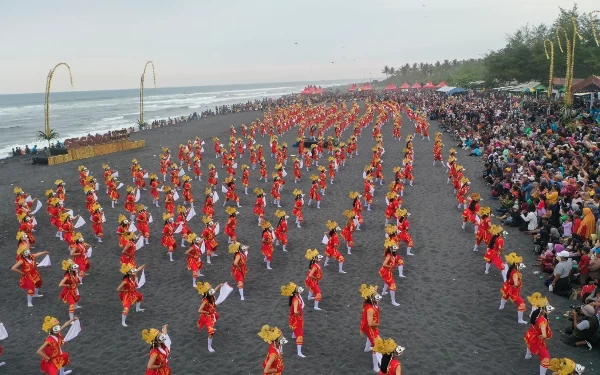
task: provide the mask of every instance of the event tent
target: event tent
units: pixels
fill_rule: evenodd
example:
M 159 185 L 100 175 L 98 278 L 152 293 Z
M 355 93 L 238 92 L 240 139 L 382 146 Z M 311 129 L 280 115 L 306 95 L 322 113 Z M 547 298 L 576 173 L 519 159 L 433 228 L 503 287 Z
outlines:
M 358 85 L 354 84 L 348 89 L 348 92 L 353 92 L 357 90 L 357 86 Z
M 391 83 L 383 90 L 388 91 L 395 90 L 398 88 L 392 83 Z
M 449 86 L 445 86 L 436 90 L 438 92 L 447 93 L 445 94 L 451 95 L 464 92 L 468 91 L 463 88 Z
M 372 91 L 373 89 L 371 84 L 369 83 L 364 83 L 360 89 L 360 91 Z
M 301 92 L 302 95 L 306 95 L 321 94 L 325 91 L 320 87 L 313 86 L 309 85 Z
M 409 88 L 414 89 L 421 89 L 421 85 L 417 82 L 416 82 Z
M 409 89 L 410 87 L 410 85 L 405 81 L 399 88 L 403 90 Z
M 574 93 L 579 92 L 596 92 L 600 91 L 600 76 L 591 76 L 581 81 L 573 84 L 572 90 Z
M 435 89 L 435 87 L 431 81 L 428 82 L 421 88 L 426 89 Z
M 436 84 L 436 88 L 441 88 L 445 86 L 448 86 L 446 82 L 445 81 L 441 81 L 437 86 Z

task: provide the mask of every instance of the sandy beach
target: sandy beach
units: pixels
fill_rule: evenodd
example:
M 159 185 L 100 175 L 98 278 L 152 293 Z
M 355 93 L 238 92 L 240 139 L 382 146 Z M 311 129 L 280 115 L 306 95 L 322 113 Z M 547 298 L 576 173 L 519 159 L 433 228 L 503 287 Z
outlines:
M 0 160 L 0 193 L 6 201 L 0 207 L 3 250 L 0 254 L 0 318 L 10 334 L 2 343 L 6 365 L 0 368 L 0 374 L 40 374 L 37 350 L 47 335 L 40 330 L 45 315 L 53 315 L 63 322 L 68 319 L 67 308 L 60 299 L 61 260 L 68 257 L 67 245 L 57 239 L 44 208 L 36 216 L 38 222 L 36 251 L 49 250 L 54 265 L 41 269 L 44 297 L 35 299 L 33 308 L 27 308 L 25 292 L 19 288 L 18 275 L 10 270 L 14 262 L 18 224 L 15 217 L 13 187 L 19 186 L 34 197 L 40 197 L 59 178 L 66 182 L 67 194 L 66 206 L 88 219 L 84 194 L 79 184 L 78 165 L 83 164 L 101 181 L 98 197 L 106 212 L 105 241 L 96 245 L 90 223 L 80 228 L 87 242 L 93 246 L 92 267 L 80 288 L 82 309 L 77 311 L 84 331 L 63 348 L 71 355 L 73 374 L 143 374 L 147 362 L 148 346 L 141 340 L 141 330 L 168 323 L 172 343 L 172 374 L 259 374 L 268 347 L 257 335 L 263 323 L 281 327 L 290 342 L 284 349 L 285 374 L 371 374 L 371 354 L 363 352 L 365 338 L 359 335 L 362 300 L 358 290 L 362 283 L 383 286 L 378 271 L 383 260 L 385 195 L 393 167 L 399 165 L 405 142 L 393 142 L 391 121 L 382 128 L 386 151 L 382 158 L 386 183 L 377 187 L 371 212 L 364 211 L 365 224 L 356 234 L 352 255 L 346 255 L 343 241 L 340 249 L 346 258 L 345 274 L 338 274 L 335 260 L 324 270 L 322 311 L 313 311 L 309 301 L 305 310 L 304 359 L 298 358 L 288 325 L 288 299 L 280 295 L 280 286 L 292 281 L 303 285 L 309 262 L 303 257 L 307 248 L 325 249 L 321 242 L 326 220 L 336 220 L 341 227 L 345 222 L 343 211 L 352 207 L 348 192 L 363 189 L 362 170 L 371 157 L 371 126 L 364 130 L 359 142 L 359 156 L 348 160 L 323 198 L 320 209 L 305 207 L 303 228 L 297 229 L 290 218 L 288 253 L 277 246 L 270 271 L 266 271 L 260 251 L 260 229 L 252 212 L 255 186 L 269 191 L 272 183 L 258 182 L 258 170 L 251 171 L 249 195 L 245 196 L 240 182 L 236 189 L 241 198 L 238 233 L 239 241 L 250 246 L 249 271 L 245 288 L 246 301 L 240 301 L 236 289 L 218 309 L 220 315 L 213 344 L 216 353 L 207 353 L 206 331 L 199 332 L 196 324 L 200 299 L 191 282 L 183 249 L 178 248 L 171 263 L 160 243 L 162 208 L 152 207 L 150 193 L 143 191 L 141 200 L 156 219 L 151 225 L 150 243 L 137 253 L 137 263 L 147 265 L 143 313 L 130 312 L 127 329 L 120 325 L 121 304 L 116 289 L 122 277 L 119 271 L 120 250 L 116 234 L 117 216 L 124 212 L 122 199 L 118 208 L 112 209 L 102 183 L 102 164 L 107 163 L 121 174 L 121 180 L 128 183 L 131 158 L 136 158 L 144 169 L 158 173 L 160 148 L 167 146 L 176 157 L 178 145 L 198 136 L 206 140 L 202 182 L 193 182 L 197 211 L 201 211 L 209 162 L 220 168 L 220 159 L 215 159 L 211 138 L 227 139 L 230 125 L 249 124 L 263 113 L 255 112 L 219 116 L 132 135 L 132 139 L 146 139 L 146 148 L 49 167 L 30 164 L 26 158 Z M 461 211 L 457 209 L 451 185 L 446 184 L 445 167 L 432 165 L 433 138 L 439 127 L 432 121 L 430 129 L 432 141 L 415 140 L 414 187 L 405 186 L 404 206 L 409 211 L 415 256 L 407 256 L 404 245 L 401 250 L 405 263 L 405 279 L 397 279 L 399 307 L 393 307 L 387 295 L 381 301 L 381 333 L 407 348 L 402 360 L 404 374 L 538 374 L 539 359 L 524 360 L 526 325 L 517 324 L 516 306 L 509 302 L 503 311 L 498 310 L 502 277 L 494 267 L 484 275 L 483 245 L 479 252 L 473 253 L 474 236 L 471 225 L 461 231 Z M 568 322 L 562 315 L 568 308 L 569 300 L 549 294 L 536 270 L 531 238 L 509 227 L 504 253 L 515 252 L 525 257 L 523 298 L 536 291 L 542 292 L 556 309 L 549 320 L 555 337 L 547 342 L 551 356 L 570 358 L 586 366 L 590 374 L 599 366 L 589 362 L 590 353 L 562 344 L 560 334 Z M 227 236 L 218 234 L 219 256 L 203 268 L 201 281 L 234 283 L 230 273 L 232 257 L 226 252 Z M 490 190 L 480 178 L 483 167 L 480 158 L 470 157 L 461 149 L 457 155 L 472 183 L 471 192 L 481 192 L 484 205 L 498 206 L 490 198 Z M 302 181 L 294 185 L 291 162 L 287 164 L 288 177 L 282 195 L 282 207 L 291 215 L 294 187 L 308 193 L 311 175 L 304 170 Z M 268 138 L 256 137 L 265 148 L 269 175 L 276 161 L 269 157 Z M 295 154 L 295 129 L 280 138 L 291 146 L 289 154 Z M 223 228 L 227 218 L 221 201 L 216 204 L 216 217 Z M 198 233 L 204 227 L 198 214 L 188 225 Z M 444 160 L 455 143 L 444 133 Z M 404 114 L 403 139 L 415 129 Z M 266 218 L 274 223 L 275 206 L 267 204 Z M 239 164 L 249 164 L 247 153 Z M 341 137 L 347 139 L 351 130 L 347 130 Z

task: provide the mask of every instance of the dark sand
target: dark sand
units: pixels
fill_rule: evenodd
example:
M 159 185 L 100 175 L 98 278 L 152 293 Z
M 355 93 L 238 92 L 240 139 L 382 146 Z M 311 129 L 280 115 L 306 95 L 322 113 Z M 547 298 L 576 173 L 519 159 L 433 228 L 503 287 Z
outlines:
M 321 239 L 328 218 L 344 225 L 343 211 L 352 205 L 347 192 L 363 188 L 361 172 L 370 159 L 372 143 L 369 127 L 359 141 L 359 158 L 350 159 L 329 187 L 320 210 L 305 207 L 305 222 L 301 230 L 294 227 L 292 191 L 297 186 L 308 194 L 310 173 L 303 172 L 303 182 L 293 185 L 291 162 L 281 206 L 290 214 L 289 252 L 275 251 L 272 271 L 266 272 L 260 248 L 260 231 L 252 211 L 255 195 L 244 196 L 240 183 L 241 200 L 239 240 L 250 245 L 249 270 L 245 290 L 246 301 L 240 301 L 236 290 L 218 309 L 220 316 L 213 345 L 217 353 L 207 353 L 206 331 L 199 332 L 196 325 L 200 297 L 191 284 L 182 248 L 177 250 L 171 263 L 160 243 L 162 209 L 152 207 L 149 192 L 144 192 L 140 201 L 148 206 L 156 221 L 151 226 L 150 243 L 138 252 L 137 264 L 147 264 L 147 283 L 143 288 L 145 313 L 130 313 L 127 329 L 120 325 L 121 304 L 115 290 L 122 277 L 119 271 L 120 251 L 115 233 L 117 215 L 124 212 L 123 203 L 113 210 L 102 186 L 98 195 L 106 213 L 105 243 L 95 245 L 90 223 L 81 228 L 85 238 L 94 248 L 91 273 L 80 288 L 82 309 L 78 311 L 84 331 L 64 348 L 71 354 L 73 374 L 143 374 L 149 348 L 141 338 L 141 330 L 167 323 L 173 341 L 171 363 L 174 374 L 258 374 L 268 346 L 256 335 L 263 324 L 280 326 L 290 341 L 284 352 L 285 374 L 371 374 L 371 354 L 363 352 L 365 338 L 358 334 L 362 302 L 358 290 L 361 283 L 383 285 L 378 273 L 382 260 L 382 250 L 386 184 L 376 189 L 373 211 L 364 213 L 365 225 L 355 235 L 353 254 L 346 257 L 344 242 L 341 246 L 347 274 L 338 274 L 335 260 L 324 270 L 322 311 L 313 312 L 311 300 L 305 309 L 305 360 L 295 356 L 295 345 L 288 327 L 288 300 L 280 295 L 280 286 L 292 281 L 303 285 L 308 263 L 303 254 L 308 247 L 324 250 Z M 415 257 L 405 257 L 405 279 L 398 280 L 400 307 L 393 307 L 386 295 L 381 306 L 381 334 L 407 347 L 402 361 L 405 374 L 538 374 L 538 357 L 526 361 L 523 336 L 528 326 L 516 324 L 516 307 L 510 301 L 504 311 L 498 311 L 502 278 L 496 269 L 484 275 L 483 249 L 473 254 L 474 237 L 471 226 L 461 231 L 461 217 L 450 185 L 446 185 L 445 167 L 431 165 L 433 141 L 415 140 L 415 187 L 406 186 L 403 206 L 409 210 Z M 37 350 L 46 336 L 40 329 L 45 315 L 52 315 L 64 322 L 68 318 L 67 307 L 59 298 L 60 261 L 68 256 L 66 245 L 56 238 L 45 210 L 38 212 L 37 250 L 50 250 L 53 266 L 42 270 L 44 298 L 34 299 L 34 308 L 26 307 L 25 292 L 18 287 L 18 275 L 9 270 L 14 262 L 16 228 L 12 190 L 16 185 L 38 198 L 60 177 L 67 183 L 67 206 L 88 216 L 76 166 L 84 163 L 94 175 L 102 176 L 101 164 L 106 162 L 120 172 L 123 181 L 128 182 L 130 160 L 135 157 L 147 171 L 158 172 L 158 152 L 166 145 L 176 157 L 178 145 L 197 136 L 207 140 L 203 174 L 209 162 L 215 162 L 211 139 L 215 135 L 226 141 L 230 125 L 250 124 L 260 113 L 228 115 L 137 134 L 133 138 L 146 139 L 146 148 L 51 167 L 30 165 L 25 159 L 0 162 L 0 192 L 5 199 L 0 216 L 4 249 L 0 255 L 0 319 L 6 326 L 10 337 L 3 341 L 5 367 L 0 367 L 0 374 L 40 374 Z M 592 374 L 591 353 L 564 345 L 558 338 L 567 321 L 562 316 L 570 301 L 551 295 L 550 301 L 558 310 L 550 317 L 555 336 L 548 344 L 551 356 L 567 356 L 585 365 Z M 525 256 L 523 298 L 535 291 L 549 294 L 536 274 L 530 237 L 509 229 L 505 252 L 515 251 Z M 203 267 L 204 279 L 215 285 L 227 281 L 234 286 L 230 273 L 231 257 L 226 251 L 226 235 L 219 234 L 219 257 Z M 489 189 L 480 178 L 482 163 L 459 150 L 459 159 L 473 183 L 471 191 L 480 191 L 486 204 L 497 205 L 489 198 Z M 390 122 L 383 127 L 386 151 L 383 157 L 385 177 L 392 177 L 392 168 L 400 163 L 404 142 L 391 141 L 392 126 Z M 199 213 L 207 177 L 193 187 Z M 269 192 L 272 183 L 257 183 L 258 170 L 252 173 L 250 192 L 256 185 Z M 220 201 L 216 206 L 217 217 L 223 225 L 227 218 Z M 198 233 L 204 227 L 198 214 L 189 225 Z M 412 124 L 404 117 L 403 138 L 413 130 Z M 294 130 L 282 138 L 291 146 L 296 136 Z M 266 146 L 265 155 L 270 173 L 274 164 Z M 267 218 L 273 222 L 274 205 L 267 205 Z M 444 134 L 445 154 L 454 143 Z M 438 128 L 435 122 L 430 128 L 432 140 Z M 258 142 L 268 146 L 268 138 L 258 137 Z M 347 140 L 351 129 L 342 136 Z

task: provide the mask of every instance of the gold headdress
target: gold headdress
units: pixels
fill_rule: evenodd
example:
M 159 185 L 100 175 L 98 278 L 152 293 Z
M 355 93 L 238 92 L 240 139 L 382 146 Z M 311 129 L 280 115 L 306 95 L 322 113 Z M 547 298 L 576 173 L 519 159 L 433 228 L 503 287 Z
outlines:
M 236 242 L 231 244 L 230 244 L 228 248 L 228 252 L 231 254 L 238 252 L 241 247 L 241 243 L 240 242 Z
M 144 210 L 148 208 L 143 204 L 138 204 L 136 207 L 136 211 L 139 212 L 140 212 Z
M 527 299 L 532 306 L 537 308 L 544 307 L 549 305 L 548 299 L 547 298 L 542 296 L 540 292 L 536 292 L 531 295 L 532 296 L 527 296 Z
M 479 211 L 479 215 L 482 216 L 489 216 L 491 212 L 491 208 L 487 206 L 485 207 L 481 207 Z
M 56 186 L 64 184 L 63 180 L 58 179 L 55 181 L 55 185 L 58 185 Z
M 43 331 L 49 333 L 53 327 L 60 324 L 60 322 L 55 318 L 50 316 L 46 316 L 43 323 L 42 328 Z
M 261 227 L 263 230 L 266 229 L 273 227 L 272 226 L 270 222 L 266 220 L 262 220 L 261 223 Z
M 345 210 L 343 214 L 348 218 L 353 218 L 355 215 L 354 211 L 352 210 Z
M 366 299 L 377 293 L 376 287 L 372 286 L 373 285 L 367 286 L 366 284 L 362 284 L 360 287 L 360 291 L 361 295 L 364 299 Z
M 103 162 L 102 167 L 105 171 L 106 170 L 110 169 L 110 166 L 108 164 L 104 163 Z
M 318 176 L 313 174 L 313 175 L 310 176 L 310 178 L 314 183 L 314 181 L 318 181 L 319 177 Z
M 84 189 L 83 189 L 86 194 L 89 194 L 94 192 L 94 189 L 90 186 L 85 186 Z
M 71 268 L 71 266 L 75 264 L 72 259 L 62 260 L 62 269 L 65 271 Z
M 260 188 L 256 188 L 253 190 L 254 192 L 257 196 L 262 195 L 264 195 L 264 190 Z
M 309 260 L 311 260 L 318 256 L 319 255 L 319 251 L 316 249 L 307 249 L 305 254 L 305 258 Z
M 388 192 L 386 195 L 386 196 L 388 200 L 395 199 L 397 196 L 398 195 L 394 192 Z
M 326 222 L 326 226 L 329 230 L 333 230 L 337 228 L 338 226 L 337 222 L 329 220 Z
M 171 218 L 173 218 L 173 215 L 169 213 L 164 213 L 162 216 L 163 220 L 166 221 Z
M 16 240 L 18 241 L 22 241 L 23 239 L 23 237 L 27 235 L 26 233 L 22 231 L 18 231 L 16 236 Z
M 294 189 L 293 194 L 295 196 L 302 195 L 302 190 L 298 189 Z
M 172 189 L 170 186 L 165 186 L 164 185 L 163 190 L 165 193 L 170 193 Z
M 461 184 L 465 184 L 470 182 L 470 180 L 466 177 L 462 177 L 461 180 Z
M 380 339 L 382 338 L 377 338 L 375 342 L 375 345 L 373 349 L 375 352 L 383 354 L 390 354 L 394 352 L 398 346 L 394 340 L 390 338 L 386 340 Z
M 470 195 L 471 199 L 475 201 L 479 201 L 481 199 L 480 194 L 475 192 Z
M 396 210 L 396 216 L 399 217 L 403 217 L 407 215 L 408 213 L 406 209 L 400 209 Z
M 232 215 L 237 213 L 237 212 L 236 208 L 230 206 L 225 209 L 225 210 L 228 215 Z
M 242 164 L 241 167 L 242 170 L 248 169 L 250 167 L 248 165 L 244 164 Z
M 385 228 L 385 230 L 387 234 L 391 234 L 396 233 L 398 229 L 397 226 L 396 226 L 392 224 L 388 224 Z
M 133 192 L 135 189 L 131 186 L 127 186 L 126 191 L 129 193 Z
M 402 169 L 398 166 L 397 166 L 393 168 L 393 172 L 396 173 L 400 172 L 401 170 Z
M 211 287 L 210 283 L 206 282 L 198 282 L 196 288 L 199 294 L 206 295 L 209 291 L 211 288 Z
M 206 188 L 205 191 L 205 195 L 210 195 L 212 194 L 212 190 L 210 188 Z
M 492 235 L 498 235 L 503 233 L 503 229 L 501 226 L 497 225 L 492 225 L 489 230 Z
M 49 189 L 45 191 L 45 196 L 50 197 L 54 195 L 54 191 L 51 189 Z
M 182 175 L 182 180 L 185 182 L 190 180 L 191 179 L 190 176 L 186 175 L 184 175 L 183 177 Z
M 359 194 L 358 191 L 353 191 L 355 192 L 350 192 L 349 194 L 349 198 L 354 199 L 358 198 Z
M 271 327 L 267 325 L 264 325 L 261 329 L 261 330 L 258 334 L 258 336 L 262 338 L 265 342 L 270 343 L 271 343 L 277 340 L 278 338 L 282 336 L 282 332 L 279 328 L 275 327 Z
M 455 154 L 456 152 L 457 151 L 453 148 L 452 147 L 449 151 L 450 154 Z
M 85 166 L 81 165 L 79 166 L 78 167 L 78 171 L 80 171 L 80 172 L 87 169 Z
M 210 216 L 203 216 L 202 220 L 204 224 L 208 225 L 212 220 L 212 217 Z
M 18 221 L 24 221 L 25 218 L 28 217 L 28 214 L 26 212 L 22 213 L 23 214 L 17 216 Z
M 132 264 L 127 263 L 124 263 L 121 265 L 120 272 L 125 275 L 129 273 L 130 273 L 131 270 L 135 268 Z
M 293 295 L 297 288 L 297 286 L 295 283 L 291 282 L 287 285 L 281 286 L 281 292 L 282 296 L 290 297 Z
M 276 217 L 281 218 L 285 216 L 286 216 L 286 212 L 283 210 L 281 210 L 277 209 L 274 214 Z
M 135 234 L 136 233 L 128 231 L 123 234 L 125 235 L 123 235 L 126 240 L 132 240 L 134 238 Z
M 137 164 L 138 163 L 137 159 L 133 158 L 135 159 L 132 159 L 132 164 Z
M 177 208 L 177 213 L 184 213 L 186 212 L 186 208 L 184 206 L 180 205 L 178 205 Z
M 160 333 L 160 331 L 154 328 L 150 328 L 152 329 L 144 329 L 142 332 L 142 339 L 148 344 L 152 344 Z
M 23 191 L 20 187 L 15 187 L 13 191 L 15 195 L 16 194 L 20 194 L 24 192 Z
M 508 264 L 518 264 L 522 263 L 523 259 L 523 257 L 519 256 L 515 253 L 514 252 L 505 256 L 505 258 Z
M 187 240 L 189 243 L 193 243 L 196 239 L 197 238 L 199 238 L 197 234 L 195 233 L 191 233 L 187 236 Z
M 128 219 L 122 214 L 120 214 L 118 218 L 118 223 L 121 224 L 126 220 Z
M 71 216 L 69 212 L 67 212 L 63 213 L 60 217 L 60 221 L 63 222 L 66 220 L 67 220 L 72 217 Z
M 386 249 L 389 248 L 396 246 L 397 246 L 397 243 L 389 238 L 387 238 L 384 243 L 384 246 Z

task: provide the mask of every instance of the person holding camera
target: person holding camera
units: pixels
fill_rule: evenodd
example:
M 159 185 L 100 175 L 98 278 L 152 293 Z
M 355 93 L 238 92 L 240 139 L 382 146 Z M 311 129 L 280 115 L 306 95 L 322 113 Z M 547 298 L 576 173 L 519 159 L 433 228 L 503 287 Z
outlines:
M 590 351 L 592 348 L 592 343 L 596 344 L 599 338 L 596 334 L 600 325 L 599 318 L 593 306 L 588 304 L 572 309 L 572 327 L 567 327 L 565 332 L 568 336 L 564 337 L 562 340 L 565 344 L 577 347 L 582 346 L 587 346 Z

